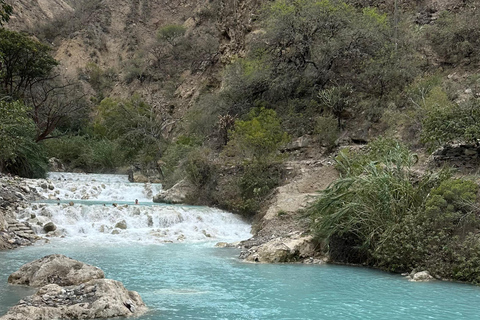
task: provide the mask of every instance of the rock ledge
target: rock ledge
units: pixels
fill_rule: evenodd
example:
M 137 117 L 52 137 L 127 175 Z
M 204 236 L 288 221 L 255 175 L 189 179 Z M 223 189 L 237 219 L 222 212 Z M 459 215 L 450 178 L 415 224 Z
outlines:
M 147 308 L 138 293 L 134 291 L 128 291 L 121 282 L 109 279 L 104 279 L 104 273 L 100 269 L 69 258 L 61 255 L 50 255 L 25 265 L 9 277 L 9 283 L 24 284 L 32 286 L 43 286 L 33 295 L 25 298 L 9 310 L 0 320 L 45 320 L 68 319 L 89 319 L 138 316 L 146 312 Z

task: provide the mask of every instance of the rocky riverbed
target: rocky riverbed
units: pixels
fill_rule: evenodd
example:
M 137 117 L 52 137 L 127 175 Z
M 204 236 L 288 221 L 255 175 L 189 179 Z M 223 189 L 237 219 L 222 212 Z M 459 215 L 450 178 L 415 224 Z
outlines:
M 24 179 L 17 177 L 6 175 L 0 173 L 0 250 L 17 248 L 16 247 L 29 245 L 36 241 L 38 237 L 33 231 L 30 226 L 20 222 L 16 219 L 17 213 L 24 210 L 30 205 L 29 202 L 40 198 L 38 193 L 36 187 L 52 188 L 53 186 L 46 180 L 38 180 Z

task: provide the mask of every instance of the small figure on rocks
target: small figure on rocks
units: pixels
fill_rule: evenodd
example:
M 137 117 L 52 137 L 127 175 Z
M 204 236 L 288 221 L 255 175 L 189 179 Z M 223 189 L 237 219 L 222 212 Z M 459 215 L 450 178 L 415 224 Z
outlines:
M 138 205 L 139 203 L 138 199 L 135 199 L 135 204 Z

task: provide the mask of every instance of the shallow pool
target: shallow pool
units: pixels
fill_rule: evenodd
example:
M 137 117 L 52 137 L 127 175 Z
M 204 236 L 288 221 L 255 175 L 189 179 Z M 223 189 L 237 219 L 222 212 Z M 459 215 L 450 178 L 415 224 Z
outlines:
M 400 276 L 363 268 L 327 265 L 322 266 L 300 265 L 268 265 L 243 263 L 237 259 L 238 250 L 214 248 L 213 242 L 202 243 L 151 245 L 132 245 L 106 246 L 91 244 L 75 244 L 59 239 L 49 244 L 0 253 L 0 315 L 4 313 L 24 295 L 28 294 L 30 290 L 6 285 L 8 275 L 23 264 L 48 254 L 60 253 L 97 266 L 104 270 L 107 277 L 122 281 L 128 289 L 138 291 L 152 311 L 139 319 L 143 320 L 172 319 L 454 319 L 480 319 L 480 287 L 446 282 L 416 283 L 409 282 Z

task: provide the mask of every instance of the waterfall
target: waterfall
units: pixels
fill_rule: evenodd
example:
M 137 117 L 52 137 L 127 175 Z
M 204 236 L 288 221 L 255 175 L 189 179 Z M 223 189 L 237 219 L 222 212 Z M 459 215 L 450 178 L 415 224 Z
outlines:
M 213 208 L 176 205 L 156 204 L 152 202 L 153 195 L 162 189 L 160 184 L 130 183 L 125 175 L 61 173 L 49 173 L 48 188 L 40 183 L 36 188 L 39 193 L 48 200 L 39 201 L 20 213 L 18 218 L 28 223 L 38 234 L 46 234 L 42 226 L 51 221 L 57 228 L 53 235 L 69 240 L 76 241 L 123 243 L 137 242 L 146 243 L 218 241 L 239 241 L 250 237 L 250 226 L 237 215 Z M 135 199 L 139 199 L 139 204 L 135 204 Z

